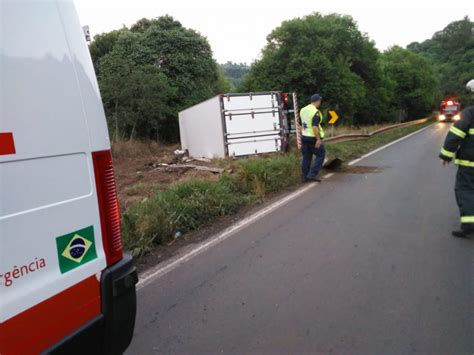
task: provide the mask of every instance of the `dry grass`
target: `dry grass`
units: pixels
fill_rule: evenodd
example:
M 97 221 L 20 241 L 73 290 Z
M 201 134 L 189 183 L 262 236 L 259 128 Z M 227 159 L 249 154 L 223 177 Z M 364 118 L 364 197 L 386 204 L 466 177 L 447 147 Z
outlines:
M 164 145 L 157 142 L 151 141 L 125 140 L 112 142 L 112 149 L 113 157 L 117 159 L 133 158 L 151 156 L 161 156 L 164 152 L 172 154 L 173 151 L 178 148 L 178 145 Z
M 154 142 L 142 142 L 134 140 L 130 141 L 121 141 L 112 143 L 114 166 L 117 183 L 120 204 L 123 210 L 134 204 L 149 198 L 162 188 L 168 187 L 178 183 L 197 180 L 216 181 L 220 178 L 218 175 L 205 171 L 178 169 L 169 170 L 165 168 L 158 168 L 153 164 L 164 163 L 169 164 L 174 162 L 176 159 L 174 152 L 180 146 L 176 145 L 165 145 Z M 217 162 L 208 163 L 202 162 L 194 162 L 198 165 L 213 165 Z

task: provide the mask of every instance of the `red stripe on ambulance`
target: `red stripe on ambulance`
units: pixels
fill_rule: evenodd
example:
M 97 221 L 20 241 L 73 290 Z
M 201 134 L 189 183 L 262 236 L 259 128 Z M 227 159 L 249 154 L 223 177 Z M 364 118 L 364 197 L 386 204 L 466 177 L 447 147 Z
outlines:
M 0 355 L 35 354 L 40 353 L 83 325 L 101 314 L 100 293 L 100 283 L 94 275 L 54 296 L 15 316 L 4 323 L 0 323 Z
M 16 152 L 14 141 L 13 133 L 9 132 L 1 133 L 0 131 L 0 155 L 8 155 L 15 154 Z

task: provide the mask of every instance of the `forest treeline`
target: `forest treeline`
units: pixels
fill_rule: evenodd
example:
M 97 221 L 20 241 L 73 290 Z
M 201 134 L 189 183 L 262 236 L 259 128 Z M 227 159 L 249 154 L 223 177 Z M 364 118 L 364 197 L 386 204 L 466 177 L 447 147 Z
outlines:
M 209 42 L 202 34 L 187 28 L 170 16 L 165 16 L 154 19 L 141 19 L 131 26 L 95 36 L 89 47 L 98 78 L 109 127 L 113 139 L 150 139 L 174 143 L 179 139 L 178 111 L 218 94 L 233 91 L 297 91 L 303 104 L 314 91 L 324 96 L 324 107 L 338 109 L 346 121 L 356 125 L 399 121 L 426 116 L 435 109 L 443 95 L 457 95 L 467 103 L 471 98 L 464 94 L 464 84 L 474 77 L 474 47 L 473 22 L 468 18 L 453 22 L 424 42 L 411 44 L 405 48 L 394 46 L 381 53 L 368 35 L 360 31 L 355 20 L 347 15 L 314 13 L 304 17 L 285 21 L 267 36 L 267 42 L 257 61 L 251 64 L 228 62 L 220 65 L 215 61 Z

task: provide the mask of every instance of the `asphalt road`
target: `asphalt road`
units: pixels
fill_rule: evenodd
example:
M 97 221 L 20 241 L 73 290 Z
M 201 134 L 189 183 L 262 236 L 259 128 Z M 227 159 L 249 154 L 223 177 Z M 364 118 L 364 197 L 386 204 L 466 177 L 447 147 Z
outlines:
M 441 168 L 437 155 L 448 126 L 437 125 L 360 161 L 357 166 L 379 167 L 379 171 L 363 174 L 337 174 L 308 192 L 170 272 L 138 291 L 139 308 L 134 340 L 127 354 L 192 354 L 205 353 L 300 354 L 304 353 L 337 354 L 474 354 L 474 240 L 453 239 L 449 233 L 458 224 L 458 213 L 453 194 L 455 168 Z

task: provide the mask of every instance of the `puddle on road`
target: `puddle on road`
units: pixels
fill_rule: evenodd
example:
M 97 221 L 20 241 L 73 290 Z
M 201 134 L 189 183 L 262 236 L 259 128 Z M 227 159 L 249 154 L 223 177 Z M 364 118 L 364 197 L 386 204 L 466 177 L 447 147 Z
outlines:
M 361 174 L 378 173 L 382 172 L 385 168 L 384 167 L 368 166 L 344 166 L 337 170 L 339 171 L 336 171 L 340 173 L 355 174 Z

